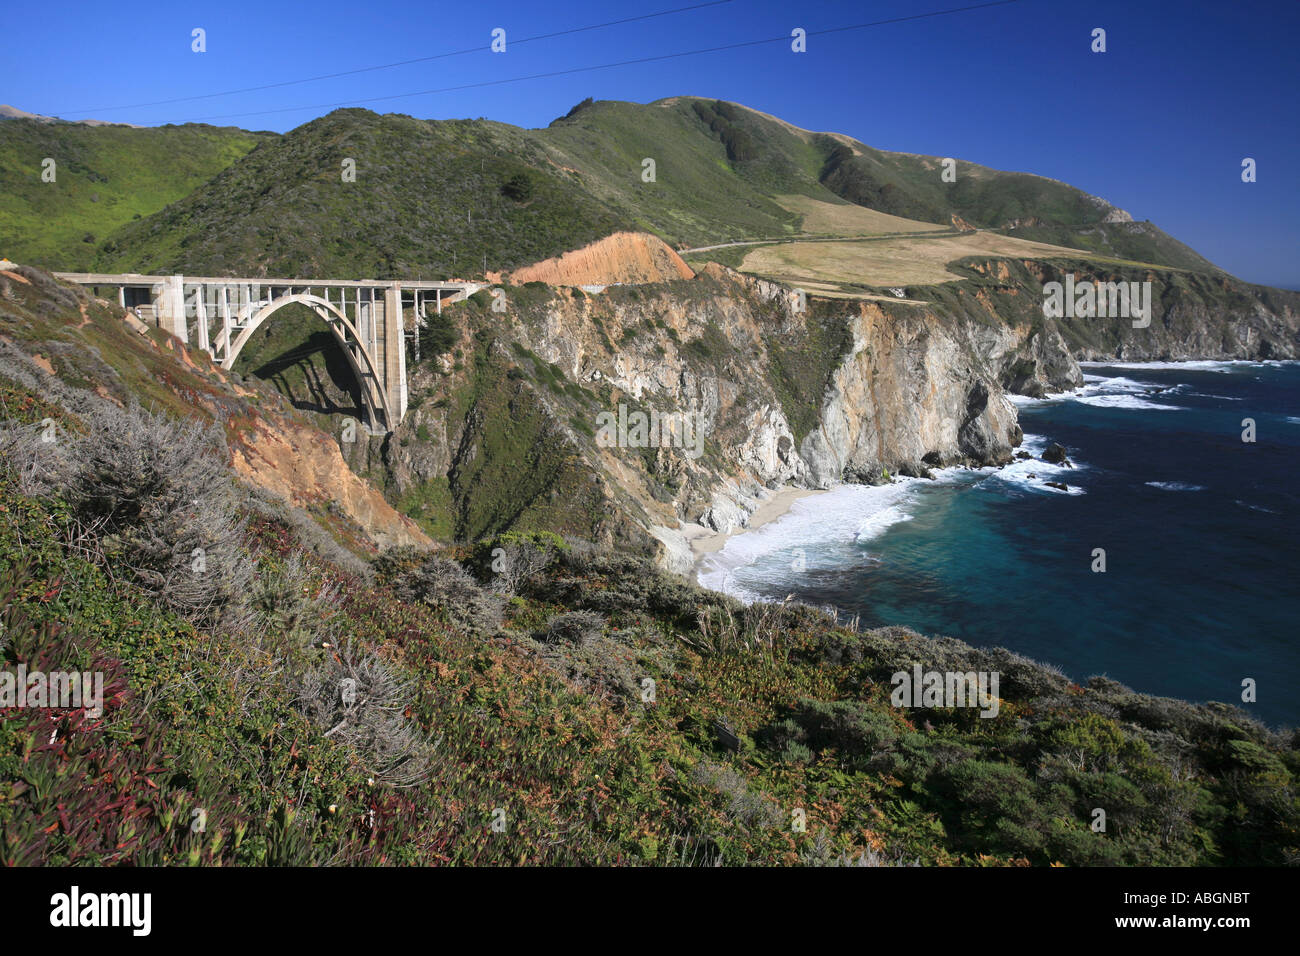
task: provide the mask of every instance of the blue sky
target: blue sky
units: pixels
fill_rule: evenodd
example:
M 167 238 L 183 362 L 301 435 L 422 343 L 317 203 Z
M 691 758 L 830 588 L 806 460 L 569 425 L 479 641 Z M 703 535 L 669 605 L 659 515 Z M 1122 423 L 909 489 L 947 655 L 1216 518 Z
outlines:
M 1064 180 L 1151 221 L 1222 266 L 1249 281 L 1300 289 L 1300 186 L 1294 164 L 1299 155 L 1300 7 L 1294 0 L 1209 2 L 1031 0 L 820 36 L 815 31 L 968 5 L 979 0 L 897 0 L 803 3 L 737 0 L 651 19 L 528 42 L 524 38 L 694 5 L 701 0 L 612 0 L 559 3 L 316 0 L 313 4 L 224 0 L 220 3 L 50 4 L 35 15 L 8 20 L 0 41 L 0 102 L 76 120 L 87 116 L 146 125 L 199 121 L 285 131 L 344 103 L 427 118 L 484 117 L 525 126 L 543 126 L 586 96 L 644 102 L 679 93 L 732 99 L 811 129 L 840 131 L 880 148 L 947 156 Z M 399 98 L 380 98 L 785 36 L 796 26 L 809 31 L 808 53 L 793 54 L 786 41 L 544 78 Z M 155 106 L 136 105 L 294 80 L 467 49 L 470 53 L 324 80 Z M 506 53 L 489 52 L 490 33 L 497 26 L 506 30 Z M 1242 158 L 1257 160 L 1258 182 L 1241 183 Z M 1091 30 L 1107 30 L 1107 53 L 1090 52 Z M 207 52 L 192 53 L 191 30 L 205 29 Z

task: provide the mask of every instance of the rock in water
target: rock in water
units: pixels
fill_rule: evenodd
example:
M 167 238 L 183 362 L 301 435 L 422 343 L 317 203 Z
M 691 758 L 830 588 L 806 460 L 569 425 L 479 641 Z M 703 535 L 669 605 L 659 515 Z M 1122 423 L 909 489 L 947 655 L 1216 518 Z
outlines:
M 1048 463 L 1072 467 L 1067 457 L 1066 449 L 1058 443 L 1052 442 L 1047 447 L 1042 455 L 1042 459 Z

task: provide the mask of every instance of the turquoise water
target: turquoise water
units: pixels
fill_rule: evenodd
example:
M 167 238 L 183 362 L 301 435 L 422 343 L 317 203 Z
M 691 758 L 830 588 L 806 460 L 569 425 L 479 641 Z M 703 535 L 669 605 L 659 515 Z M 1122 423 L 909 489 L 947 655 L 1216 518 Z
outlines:
M 999 470 L 949 470 L 937 481 L 910 480 L 881 488 L 851 486 L 799 501 L 783 519 L 735 538 L 701 570 L 701 582 L 749 598 L 779 599 L 788 594 L 859 617 L 863 626 L 903 624 L 930 635 L 947 634 L 980 646 L 1001 646 L 1059 666 L 1076 681 L 1101 673 L 1141 691 L 1193 700 L 1240 702 L 1243 677 L 1256 680 L 1258 701 L 1241 705 L 1272 726 L 1300 724 L 1300 579 L 1296 537 L 1300 529 L 1300 367 L 1293 363 L 1194 363 L 1176 366 L 1089 367 L 1086 387 L 1068 398 L 1022 404 L 1019 412 L 1028 450 L 1038 453 L 1049 439 L 1065 445 L 1077 467 L 1059 469 L 1034 460 Z M 1257 442 L 1242 442 L 1242 419 L 1256 420 Z M 1105 550 L 1106 572 L 1092 571 L 1096 548 Z M 1069 484 L 1068 493 L 1047 486 L 1048 480 Z

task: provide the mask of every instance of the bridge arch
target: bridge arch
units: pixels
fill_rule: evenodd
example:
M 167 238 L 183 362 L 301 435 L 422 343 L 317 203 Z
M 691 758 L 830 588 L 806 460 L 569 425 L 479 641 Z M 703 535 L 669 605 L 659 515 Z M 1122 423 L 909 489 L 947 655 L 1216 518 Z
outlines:
M 289 304 L 298 303 L 309 307 L 326 322 L 340 346 L 357 380 L 371 429 L 391 430 L 400 416 L 386 391 L 380 369 L 353 322 L 336 305 L 321 297 L 308 293 L 293 293 L 275 299 L 257 309 L 232 342 L 227 345 L 227 355 L 221 363 L 223 368 L 232 369 L 240 353 L 255 332 L 276 312 Z

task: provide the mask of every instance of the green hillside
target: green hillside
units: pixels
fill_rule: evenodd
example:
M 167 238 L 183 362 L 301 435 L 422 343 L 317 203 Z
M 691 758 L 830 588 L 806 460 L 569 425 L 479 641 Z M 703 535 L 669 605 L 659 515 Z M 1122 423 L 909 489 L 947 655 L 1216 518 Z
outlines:
M 149 128 L 51 123 L 22 119 L 0 122 L 0 254 L 14 260 L 68 271 L 89 268 L 99 246 L 111 232 L 134 219 L 149 216 L 191 192 L 274 134 L 195 124 Z M 55 182 L 42 181 L 43 161 L 54 159 Z
M 256 272 L 270 275 L 376 277 L 465 275 L 493 268 L 519 266 L 586 243 L 629 225 L 581 190 L 573 176 L 546 163 L 541 151 L 523 130 L 484 121 L 431 122 L 353 109 L 335 111 L 262 146 L 189 196 L 155 216 L 127 226 L 101 247 L 101 266 L 149 272 Z M 355 181 L 344 181 L 344 160 L 355 161 Z
M 620 229 L 644 229 L 681 248 L 744 239 L 839 235 L 825 209 L 869 210 L 883 222 L 878 232 L 892 232 L 881 213 L 905 229 L 952 229 L 954 217 L 977 227 L 1123 259 L 1212 272 L 1214 266 L 1149 223 L 1118 222 L 1110 204 L 1054 180 L 959 162 L 956 183 L 943 183 L 939 158 L 877 151 L 847 138 L 808 132 L 739 105 L 680 96 L 650 104 L 585 101 L 543 130 L 527 130 L 484 120 L 429 121 L 356 109 L 339 110 L 265 143 L 179 201 L 97 243 L 97 263 L 101 268 L 149 272 L 243 272 L 304 276 L 468 276 L 509 269 L 573 249 Z M 344 181 L 344 160 L 355 161 L 355 181 Z M 646 159 L 655 161 L 653 181 L 643 177 Z M 813 223 L 807 208 L 823 211 Z
M 682 99 L 665 106 L 606 101 L 591 104 L 535 133 L 555 162 L 581 170 L 584 185 L 647 230 L 655 232 L 671 244 L 695 245 L 741 238 L 793 235 L 799 232 L 799 219 L 772 200 L 780 194 L 803 194 L 829 200 L 837 199 L 816 182 L 821 159 L 816 149 L 774 123 L 762 123 L 750 111 L 713 101 Z M 643 159 L 655 160 L 655 183 L 642 180 Z
M 1000 171 L 959 160 L 955 183 L 942 182 L 941 158 L 877 150 L 851 139 L 806 131 L 734 103 L 680 96 L 645 105 L 621 102 L 594 102 L 555 122 L 538 134 L 558 162 L 580 169 L 592 191 L 673 244 L 701 245 L 741 238 L 769 238 L 800 233 L 800 219 L 772 200 L 791 193 L 825 201 L 846 202 L 905 218 L 948 227 L 954 215 L 975 227 L 1006 230 L 1013 236 L 1093 251 L 1112 257 L 1213 272 L 1215 266 L 1149 223 L 1104 223 L 1112 206 L 1064 183 L 1034 175 Z M 641 161 L 655 158 L 657 181 L 648 185 L 640 180 Z

